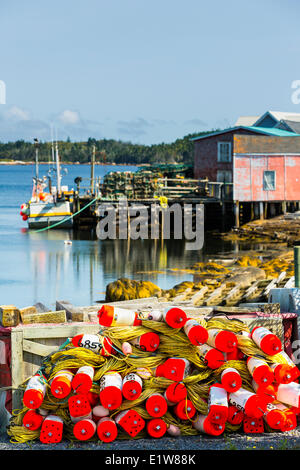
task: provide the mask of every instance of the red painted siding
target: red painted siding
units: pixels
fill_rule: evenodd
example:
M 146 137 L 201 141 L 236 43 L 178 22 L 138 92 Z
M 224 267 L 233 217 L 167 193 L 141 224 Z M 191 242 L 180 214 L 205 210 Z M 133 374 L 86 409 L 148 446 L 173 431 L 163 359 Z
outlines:
M 234 199 L 241 201 L 296 201 L 300 200 L 300 155 L 296 156 L 270 155 L 261 156 L 253 155 L 235 155 L 234 160 Z M 274 171 L 276 180 L 275 190 L 264 190 L 263 183 L 263 175 L 265 170 Z

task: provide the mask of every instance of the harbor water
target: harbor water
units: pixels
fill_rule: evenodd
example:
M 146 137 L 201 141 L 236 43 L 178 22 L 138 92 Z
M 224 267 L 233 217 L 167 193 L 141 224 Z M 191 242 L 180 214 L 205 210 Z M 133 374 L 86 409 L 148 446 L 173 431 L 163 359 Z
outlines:
M 232 244 L 206 235 L 203 250 L 186 250 L 184 240 L 112 240 L 99 241 L 90 231 L 50 230 L 38 233 L 27 230 L 27 222 L 23 221 L 19 213 L 21 204 L 30 199 L 35 165 L 0 165 L 0 254 L 1 258 L 0 285 L 0 304 L 14 304 L 20 308 L 40 301 L 53 310 L 56 300 L 67 300 L 78 306 L 91 305 L 105 298 L 105 289 L 107 284 L 121 277 L 126 277 L 139 280 L 150 280 L 166 290 L 181 282 L 194 279 L 192 274 L 182 271 L 197 262 L 207 260 L 213 254 L 228 252 L 233 249 Z M 74 179 L 78 176 L 90 177 L 90 165 L 63 165 L 68 174 L 63 173 L 63 184 L 75 189 Z M 136 167 L 96 165 L 95 176 L 101 176 L 110 171 L 136 171 Z M 40 165 L 40 176 L 47 174 L 48 165 Z M 73 244 L 66 244 L 64 240 L 71 240 Z

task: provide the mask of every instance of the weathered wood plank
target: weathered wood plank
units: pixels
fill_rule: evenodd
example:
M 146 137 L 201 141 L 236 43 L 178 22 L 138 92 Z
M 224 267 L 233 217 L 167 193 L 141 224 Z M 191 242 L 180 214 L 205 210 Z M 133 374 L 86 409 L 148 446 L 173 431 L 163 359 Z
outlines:
M 59 346 L 57 345 L 53 345 L 49 346 L 24 339 L 23 340 L 23 351 L 34 354 L 44 357 L 57 350 Z
M 65 323 L 67 320 L 66 315 L 66 311 L 64 310 L 60 310 L 62 311 L 49 312 L 30 314 L 26 315 L 23 319 L 23 324 L 44 323 Z
M 203 299 L 205 295 L 209 290 L 208 286 L 203 286 L 201 289 L 191 296 L 190 301 L 195 305 Z
M 13 329 L 11 332 L 11 352 L 12 350 L 11 359 L 11 365 L 12 387 L 13 389 L 17 387 L 24 382 L 23 355 L 23 334 L 22 330 Z M 20 408 L 21 404 L 21 391 L 15 390 L 12 396 L 12 405 L 13 409 Z
M 25 339 L 30 339 L 53 338 L 69 338 L 81 333 L 95 333 L 101 330 L 101 326 L 98 324 L 92 324 L 88 325 L 77 323 L 79 324 L 70 324 L 50 326 L 43 326 L 39 325 L 35 327 L 27 327 L 22 329 L 23 333 Z

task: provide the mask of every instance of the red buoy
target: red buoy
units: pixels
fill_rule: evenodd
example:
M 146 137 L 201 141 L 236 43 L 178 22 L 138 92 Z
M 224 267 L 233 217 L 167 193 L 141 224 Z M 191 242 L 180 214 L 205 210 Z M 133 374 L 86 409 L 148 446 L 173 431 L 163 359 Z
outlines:
M 157 418 L 161 417 L 167 412 L 168 406 L 164 396 L 158 393 L 155 393 L 146 400 L 145 406 L 148 413 L 153 417 Z
M 96 431 L 96 425 L 94 421 L 90 419 L 82 419 L 75 424 L 73 428 L 73 433 L 76 439 L 80 440 L 81 441 L 86 441 L 92 438 L 94 435 Z
M 156 351 L 159 346 L 160 342 L 159 335 L 153 332 L 148 332 L 130 341 L 133 345 L 137 347 L 143 351 L 147 351 L 152 352 Z
M 168 403 L 168 404 L 173 405 L 183 400 L 187 397 L 187 390 L 185 385 L 181 382 L 175 382 L 171 384 L 170 384 L 165 391 L 164 396 Z
M 148 421 L 147 423 L 147 427 L 146 427 L 148 434 L 152 437 L 156 438 L 160 438 L 166 433 L 167 429 L 167 425 L 162 419 L 158 418 L 159 419 L 153 419 Z
M 144 429 L 145 425 L 145 420 L 134 410 L 129 410 L 121 412 L 116 416 L 115 420 L 118 425 L 126 432 L 132 437 L 135 437 Z
M 40 441 L 43 443 L 49 444 L 53 443 L 57 443 L 61 442 L 63 434 L 63 420 L 59 417 L 55 415 L 48 415 L 44 420 L 42 424 L 40 435 Z
M 31 431 L 34 431 L 40 428 L 45 417 L 40 414 L 35 410 L 31 409 L 32 410 L 27 411 L 24 416 L 22 422 L 24 427 Z
M 115 421 L 110 418 L 106 417 L 102 417 L 98 422 L 97 427 L 97 434 L 100 440 L 107 443 L 115 440 L 118 434 L 118 430 Z
M 115 326 L 136 326 L 141 325 L 141 321 L 138 317 L 138 313 L 132 310 L 126 309 L 121 308 L 108 305 L 103 305 L 98 312 L 99 324 L 106 327 Z
M 238 344 L 236 335 L 232 332 L 227 330 L 215 329 L 209 329 L 208 332 L 208 337 L 207 344 L 223 352 L 229 352 L 234 351 Z
M 42 404 L 46 393 L 46 379 L 40 375 L 36 375 L 31 377 L 28 382 L 25 391 L 23 395 L 23 402 L 25 406 L 30 409 L 35 409 L 39 408 Z
M 161 376 L 174 381 L 181 381 L 189 375 L 191 374 L 192 370 L 192 365 L 187 359 L 183 358 L 168 358 L 165 362 L 156 368 L 156 376 Z
M 142 379 L 137 374 L 133 373 L 129 373 L 123 378 L 122 389 L 122 393 L 125 399 L 130 400 L 134 400 L 138 399 L 142 392 L 142 388 L 143 384 Z
M 90 390 L 92 387 L 94 375 L 94 368 L 90 366 L 81 366 L 77 371 L 71 382 L 72 388 L 76 393 L 83 394 L 87 394 Z
M 217 349 L 208 345 L 209 344 L 205 344 L 203 345 L 197 346 L 197 350 L 200 357 L 204 362 L 211 369 L 216 369 L 222 366 L 225 362 L 225 358 L 223 353 Z
M 54 376 L 50 383 L 52 395 L 59 399 L 62 399 L 68 396 L 71 392 L 72 388 L 71 384 L 73 379 L 74 374 L 71 371 L 67 370 L 61 370 Z
M 116 409 L 120 407 L 122 402 L 122 378 L 120 374 L 116 372 L 112 372 L 114 373 L 109 373 L 102 376 L 100 380 L 100 402 L 103 407 L 111 411 Z
M 174 413 L 179 419 L 184 420 L 192 419 L 196 412 L 196 410 L 193 404 L 190 400 L 186 399 L 182 400 L 174 406 Z
M 189 339 L 192 344 L 197 346 L 198 345 L 206 343 L 208 339 L 208 331 L 194 319 L 190 318 L 186 321 L 186 322 L 184 326 L 184 331 L 186 335 Z
M 221 381 L 222 385 L 226 391 L 230 393 L 240 389 L 242 385 L 242 379 L 238 371 L 234 368 L 229 367 L 224 370 L 221 375 Z
M 210 435 L 217 436 L 221 435 L 224 432 L 225 428 L 225 422 L 217 424 L 212 422 L 211 421 L 209 417 L 210 416 L 203 415 L 199 415 L 195 421 L 193 423 L 193 427 L 199 431 Z
M 253 328 L 251 332 L 251 337 L 260 349 L 266 354 L 271 356 L 276 354 L 282 351 L 282 344 L 279 338 L 265 327 L 261 327 L 257 326 L 257 327 Z
M 163 312 L 163 318 L 167 325 L 174 329 L 180 328 L 184 326 L 187 320 L 187 316 L 185 312 L 179 307 L 175 307 L 165 308 Z

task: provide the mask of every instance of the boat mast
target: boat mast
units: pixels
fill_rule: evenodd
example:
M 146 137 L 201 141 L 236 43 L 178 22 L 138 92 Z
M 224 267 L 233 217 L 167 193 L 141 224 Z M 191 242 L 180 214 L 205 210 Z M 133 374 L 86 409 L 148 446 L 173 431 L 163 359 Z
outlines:
M 58 150 L 58 145 L 56 140 L 56 164 L 57 182 L 57 193 L 59 197 L 61 193 L 61 177 L 60 166 Z
M 94 144 L 93 147 L 91 162 L 91 176 L 90 180 L 91 188 L 91 193 L 93 196 L 95 192 L 94 187 L 95 187 L 94 180 L 94 173 L 95 159 L 95 155 L 96 147 Z
M 34 138 L 35 154 L 35 171 L 36 185 L 38 184 L 39 170 L 38 152 L 39 142 L 37 138 Z

